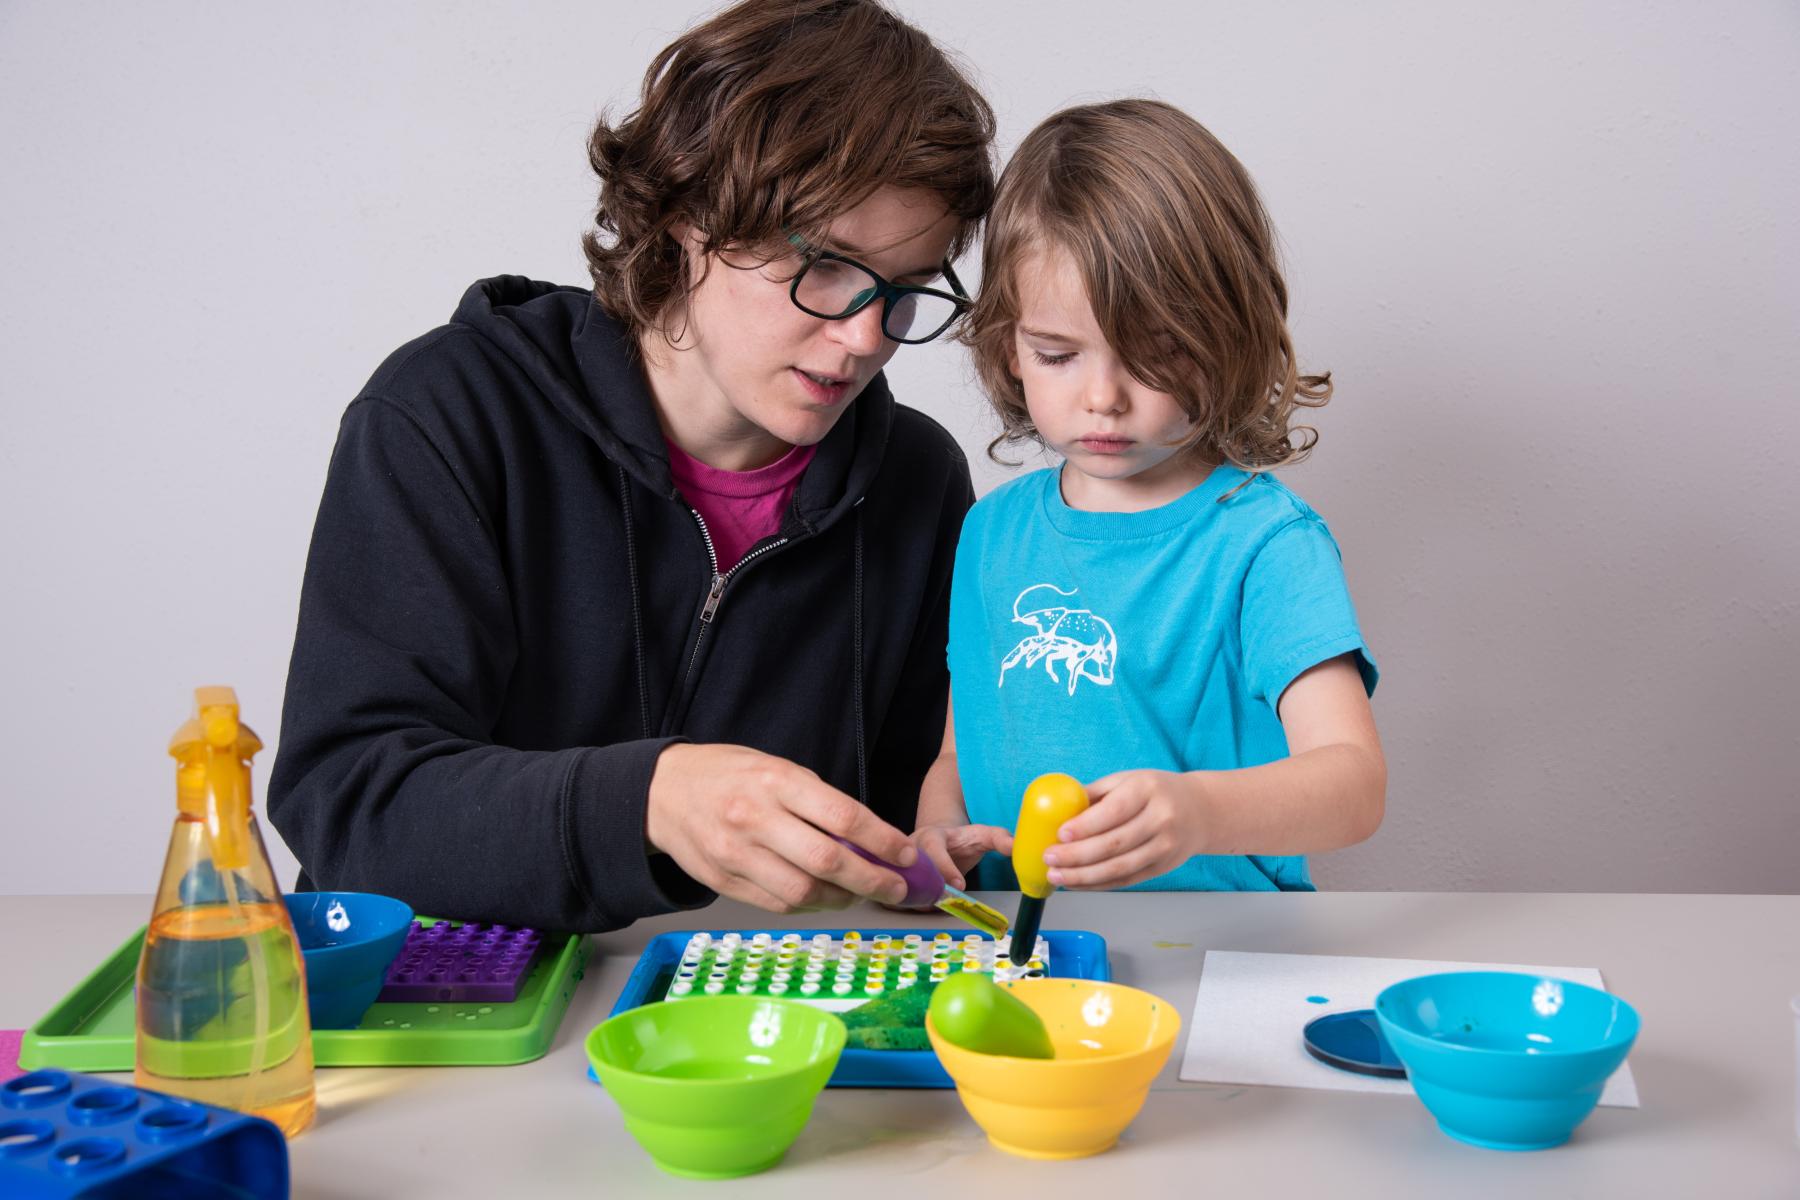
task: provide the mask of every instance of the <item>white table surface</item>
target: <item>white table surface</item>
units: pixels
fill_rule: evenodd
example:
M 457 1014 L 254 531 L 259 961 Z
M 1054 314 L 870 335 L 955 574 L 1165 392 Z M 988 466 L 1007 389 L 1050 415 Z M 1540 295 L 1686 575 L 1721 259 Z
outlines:
M 1091 1159 L 1052 1164 L 1022 1160 L 990 1148 L 951 1091 L 828 1089 L 784 1163 L 768 1173 L 722 1184 L 680 1180 L 659 1172 L 630 1138 L 610 1097 L 586 1078 L 582 1039 L 606 1015 L 648 938 L 673 928 L 940 927 L 946 921 L 867 909 L 782 919 L 729 903 L 593 937 L 593 959 L 547 1057 L 515 1068 L 320 1069 L 318 1122 L 290 1146 L 296 1198 L 396 1197 L 805 1196 L 849 1200 L 881 1196 L 1060 1197 L 1504 1197 L 1508 1200 L 1597 1196 L 1800 1197 L 1800 1150 L 1795 1137 L 1796 1047 L 1791 997 L 1800 991 L 1800 896 L 1337 893 L 1303 894 L 1058 894 L 1047 911 L 1048 928 L 1095 930 L 1107 939 L 1114 979 L 1161 994 L 1189 1017 L 1206 949 L 1594 965 L 1641 1013 L 1644 1029 L 1630 1060 L 1644 1101 L 1640 1110 L 1598 1109 L 1563 1148 L 1526 1154 L 1483 1151 L 1446 1138 L 1412 1097 L 1180 1083 L 1177 1076 L 1186 1029 L 1140 1115 L 1115 1150 Z M 133 896 L 22 897 L 0 897 L 0 1028 L 28 1028 L 147 917 L 148 898 Z

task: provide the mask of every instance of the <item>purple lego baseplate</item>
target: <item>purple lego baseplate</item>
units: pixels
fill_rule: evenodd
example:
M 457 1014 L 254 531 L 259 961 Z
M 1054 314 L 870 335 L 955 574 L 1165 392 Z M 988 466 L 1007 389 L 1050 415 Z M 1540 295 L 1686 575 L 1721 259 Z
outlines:
M 514 1000 L 538 953 L 542 939 L 536 930 L 502 925 L 462 924 L 440 921 L 426 928 L 415 920 L 399 953 L 390 967 L 377 1002 L 471 1001 L 508 1004 Z

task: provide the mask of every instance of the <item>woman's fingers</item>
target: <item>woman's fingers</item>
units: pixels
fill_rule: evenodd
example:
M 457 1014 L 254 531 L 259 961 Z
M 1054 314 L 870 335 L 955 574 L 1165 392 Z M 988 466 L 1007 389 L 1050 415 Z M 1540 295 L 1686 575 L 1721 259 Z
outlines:
M 884 821 L 866 806 L 828 784 L 809 771 L 797 768 L 784 797 L 791 812 L 829 834 L 842 837 L 882 859 L 902 867 L 910 865 L 917 851 L 906 834 Z
M 869 861 L 807 822 L 789 817 L 766 832 L 764 844 L 804 875 L 810 885 L 822 895 L 828 887 L 886 903 L 899 903 L 906 896 L 907 884 L 897 871 Z M 820 906 L 809 900 L 802 902 L 802 907 Z
M 737 886 L 737 890 L 722 892 L 773 912 L 801 912 L 845 908 L 858 898 L 848 891 L 814 877 L 773 853 L 760 851 L 731 873 L 730 878 Z
M 776 822 L 764 833 L 763 842 L 816 879 L 839 886 L 854 894 L 890 904 L 902 901 L 908 886 L 897 870 L 869 861 L 835 838 L 841 838 L 890 863 L 905 867 L 916 859 L 918 851 L 910 839 L 858 802 L 805 772 L 787 797 L 790 819 Z
M 712 889 L 774 910 L 842 907 L 858 895 L 893 902 L 904 898 L 907 885 L 895 870 L 866 860 L 831 838 L 836 834 L 888 861 L 905 866 L 917 853 L 906 837 L 855 800 L 821 781 L 815 773 L 785 760 L 740 746 L 679 744 L 668 748 L 659 759 L 646 808 L 645 835 L 651 845 L 670 854 L 689 874 Z

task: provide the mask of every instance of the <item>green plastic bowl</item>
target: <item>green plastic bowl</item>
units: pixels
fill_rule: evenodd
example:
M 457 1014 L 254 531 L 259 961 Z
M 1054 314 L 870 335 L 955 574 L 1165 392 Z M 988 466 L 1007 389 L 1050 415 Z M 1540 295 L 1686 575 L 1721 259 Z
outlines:
M 729 1178 L 759 1172 L 777 1164 L 803 1128 L 844 1047 L 847 1029 L 836 1015 L 792 1001 L 748 996 L 722 995 L 655 1003 L 623 1012 L 595 1027 L 586 1038 L 586 1052 L 597 1076 L 620 1107 L 627 1129 L 660 1168 L 678 1176 L 707 1179 Z

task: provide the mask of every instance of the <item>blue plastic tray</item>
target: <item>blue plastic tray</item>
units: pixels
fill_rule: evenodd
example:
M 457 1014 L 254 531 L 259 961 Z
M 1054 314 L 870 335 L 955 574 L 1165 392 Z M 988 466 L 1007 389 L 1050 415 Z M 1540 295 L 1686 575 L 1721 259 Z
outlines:
M 845 1048 L 827 1085 L 832 1087 L 949 1088 L 954 1085 L 933 1052 Z M 643 951 L 609 1016 L 664 999 L 661 992 L 696 929 L 658 934 Z M 1111 977 L 1104 938 L 1089 931 L 1039 931 L 1050 946 L 1049 974 L 1053 977 L 1109 981 Z M 840 939 L 845 929 L 798 929 L 737 930 L 746 940 L 764 931 L 777 938 L 793 932 L 806 939 L 821 933 Z M 929 940 L 939 929 L 861 929 L 865 937 L 884 935 L 897 938 L 916 933 Z M 944 930 L 960 940 L 967 929 Z M 714 929 L 706 931 L 716 938 L 730 931 Z
M 85 1197 L 142 1200 L 222 1200 L 227 1197 L 281 1200 L 289 1195 L 288 1149 L 280 1130 L 264 1119 L 72 1072 L 45 1068 L 13 1079 L 0 1086 L 0 1194 L 12 1200 Z

